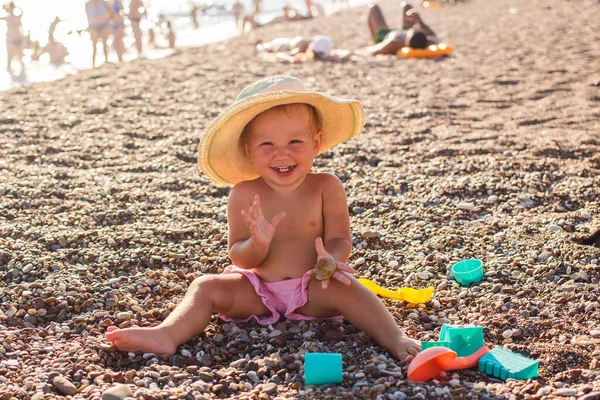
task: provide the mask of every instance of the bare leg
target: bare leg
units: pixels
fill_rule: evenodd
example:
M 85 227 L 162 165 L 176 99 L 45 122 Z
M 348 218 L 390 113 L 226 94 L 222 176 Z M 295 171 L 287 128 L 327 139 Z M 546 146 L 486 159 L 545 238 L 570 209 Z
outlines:
M 420 350 L 420 342 L 409 338 L 398 326 L 393 317 L 379 298 L 363 286 L 353 277 L 348 275 L 352 283 L 348 286 L 336 280 L 331 280 L 327 289 L 323 289 L 320 281 L 312 279 L 308 288 L 309 303 L 297 310 L 301 314 L 319 317 L 329 317 L 341 313 L 350 323 L 369 335 L 390 352 L 393 356 L 402 361 L 410 361 Z
M 94 69 L 96 65 L 96 56 L 97 48 L 96 50 L 97 44 L 97 40 L 92 39 L 92 65 Z
M 312 0 L 305 0 L 305 3 L 307 11 L 307 15 L 312 15 Z
M 213 313 L 221 313 L 235 319 L 244 319 L 251 315 L 270 315 L 270 312 L 264 305 L 247 278 L 238 274 L 229 275 L 209 275 L 198 278 L 191 284 L 183 300 L 160 325 L 150 328 L 135 328 L 118 329 L 114 327 L 110 327 L 105 335 L 112 345 L 123 351 L 142 351 L 156 354 L 162 358 L 166 358 L 175 353 L 177 346 L 200 334 L 207 326 Z
M 102 37 L 103 50 L 105 58 L 105 62 L 108 63 L 108 48 L 107 39 L 105 36 L 103 39 Z
M 409 20 L 407 17 L 407 13 L 410 9 L 414 8 L 411 5 L 405 2 L 402 2 L 401 4 L 403 8 L 402 15 L 400 22 L 400 24 L 399 29 L 403 30 L 405 26 L 414 24 L 414 20 L 413 19 Z
M 370 9 L 368 16 L 368 24 L 372 39 L 375 39 L 376 32 L 380 29 L 389 29 L 381 10 L 378 5 L 373 5 Z

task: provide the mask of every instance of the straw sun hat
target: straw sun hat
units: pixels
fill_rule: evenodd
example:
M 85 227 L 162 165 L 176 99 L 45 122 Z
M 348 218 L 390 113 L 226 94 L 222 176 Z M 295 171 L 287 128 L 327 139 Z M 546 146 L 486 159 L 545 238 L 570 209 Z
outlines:
M 242 181 L 255 179 L 259 176 L 249 160 L 240 153 L 239 139 L 245 126 L 257 115 L 275 106 L 294 103 L 304 103 L 313 105 L 322 118 L 323 139 L 318 155 L 342 142 L 359 135 L 364 126 L 364 111 L 362 105 L 356 100 L 336 98 L 327 94 L 309 91 L 299 79 L 288 76 L 272 76 L 258 81 L 243 89 L 234 103 L 226 108 L 206 129 L 200 140 L 198 160 L 199 168 L 218 186 L 230 186 Z

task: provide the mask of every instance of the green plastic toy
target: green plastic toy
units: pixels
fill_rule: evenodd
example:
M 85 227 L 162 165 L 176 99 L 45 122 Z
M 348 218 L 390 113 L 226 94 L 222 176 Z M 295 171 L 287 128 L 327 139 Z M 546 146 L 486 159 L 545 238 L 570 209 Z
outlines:
M 454 326 L 447 324 L 443 324 L 440 333 L 440 341 L 424 342 L 421 343 L 423 349 L 434 347 L 447 347 L 456 352 L 458 357 L 465 357 L 471 355 L 484 346 L 483 327 L 477 326 L 468 326 L 464 327 L 460 326 Z
M 449 341 L 451 344 L 450 348 L 457 353 L 457 357 L 464 357 L 472 354 L 484 346 L 483 326 L 470 326 L 462 327 L 443 324 L 440 333 L 440 341 Z
M 423 341 L 422 340 L 421 345 L 422 350 L 424 350 L 428 348 L 437 347 L 444 347 L 451 348 L 451 343 L 448 341 Z
M 368 289 L 374 293 L 381 296 L 398 300 L 403 300 L 409 303 L 418 304 L 428 302 L 432 295 L 435 288 L 432 287 L 428 287 L 424 289 L 416 289 L 405 287 L 400 288 L 395 290 L 391 290 L 383 288 L 372 281 L 367 279 L 362 278 L 357 280 Z
M 510 378 L 520 380 L 538 377 L 538 362 L 521 355 L 499 347 L 496 347 L 479 359 L 478 366 L 479 371 L 483 372 L 503 380 Z

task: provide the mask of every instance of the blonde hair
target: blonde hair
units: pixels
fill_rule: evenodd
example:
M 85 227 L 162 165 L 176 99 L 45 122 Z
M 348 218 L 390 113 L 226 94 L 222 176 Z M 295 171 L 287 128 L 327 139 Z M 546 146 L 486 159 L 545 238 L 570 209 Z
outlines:
M 322 129 L 322 117 L 314 106 L 304 103 L 293 103 L 289 104 L 284 104 L 273 107 L 255 116 L 243 129 L 238 142 L 239 151 L 244 158 L 248 158 L 245 150 L 245 146 L 252 129 L 252 125 L 256 118 L 262 115 L 284 113 L 289 114 L 291 110 L 297 108 L 298 106 L 305 107 L 309 112 L 309 127 L 312 137 L 314 137 L 315 133 Z

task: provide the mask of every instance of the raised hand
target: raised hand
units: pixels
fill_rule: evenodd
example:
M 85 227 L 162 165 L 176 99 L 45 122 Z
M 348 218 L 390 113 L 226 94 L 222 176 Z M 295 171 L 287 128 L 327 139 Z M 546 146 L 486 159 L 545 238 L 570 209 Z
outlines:
M 261 247 L 266 247 L 270 245 L 275 232 L 275 230 L 278 225 L 285 216 L 285 212 L 280 212 L 277 214 L 269 221 L 264 217 L 260 203 L 259 195 L 258 194 L 254 196 L 254 201 L 248 211 L 244 210 L 241 210 L 241 214 L 250 232 L 254 245 Z
M 315 246 L 317 253 L 317 264 L 319 264 L 319 261 L 326 258 L 331 262 L 336 263 L 336 269 L 330 277 L 321 281 L 323 289 L 327 288 L 331 278 L 335 279 L 346 285 L 350 285 L 351 283 L 350 279 L 346 275 L 341 272 L 343 271 L 354 275 L 355 270 L 351 267 L 334 259 L 329 253 L 325 250 L 323 242 L 321 237 L 317 237 L 315 241 Z M 316 269 L 312 269 L 314 270 L 309 271 L 309 274 L 314 277 L 316 273 Z

